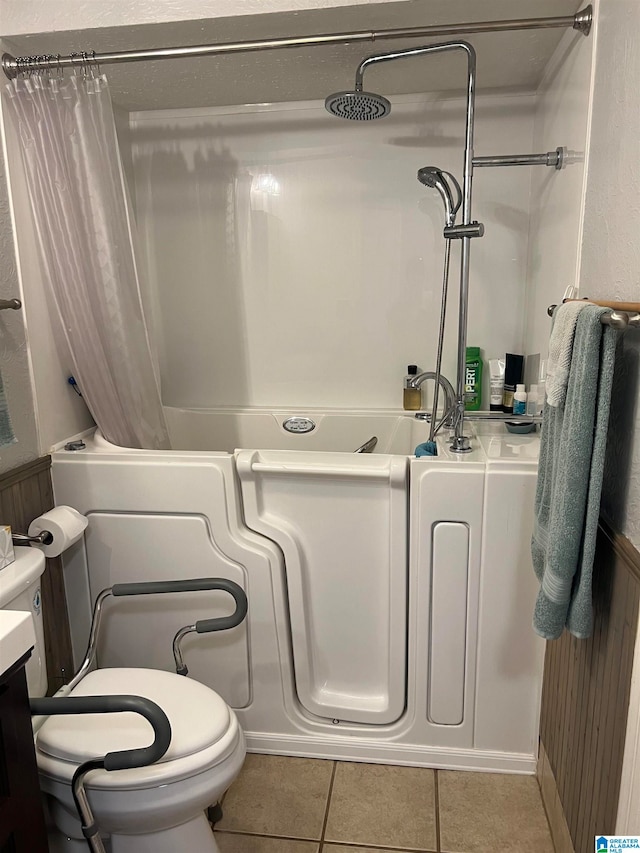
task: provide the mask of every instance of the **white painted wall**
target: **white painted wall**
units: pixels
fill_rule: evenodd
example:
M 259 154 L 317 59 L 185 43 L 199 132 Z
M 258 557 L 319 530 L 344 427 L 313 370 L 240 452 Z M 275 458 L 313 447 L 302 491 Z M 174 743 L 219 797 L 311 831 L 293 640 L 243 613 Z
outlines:
M 580 296 L 606 299 L 640 301 L 640 157 L 640 93 L 636 82 L 640 79 L 640 45 L 636 36 L 640 30 L 640 4 L 635 0 L 595 0 L 596 24 L 593 35 L 595 55 L 593 79 L 593 93 L 582 242 L 579 261 Z M 602 503 L 602 510 L 616 529 L 626 535 L 636 548 L 640 548 L 640 414 L 638 410 L 638 389 L 640 382 L 640 332 L 629 330 L 621 338 L 613 393 Z M 640 809 L 637 804 L 640 784 L 640 639 L 639 633 L 635 652 L 616 833 L 634 835 L 640 833 Z
M 0 473 L 35 459 L 39 454 L 29 358 L 23 312 L 10 310 L 0 313 L 0 370 L 13 428 L 17 442 L 0 449 Z M 0 159 L 0 299 L 22 298 L 14 251 L 12 227 L 3 159 Z
M 363 124 L 336 121 L 319 102 L 282 104 L 266 108 L 223 108 L 136 114 L 131 118 L 138 221 L 151 278 L 157 288 L 163 401 L 172 406 L 323 406 L 353 408 L 399 407 L 406 365 L 414 361 L 425 369 L 434 368 L 444 249 L 441 197 L 417 183 L 416 169 L 431 162 L 460 175 L 465 102 L 404 95 L 394 99 L 394 111 L 385 121 Z M 486 236 L 472 245 L 469 345 L 481 345 L 487 358 L 522 351 L 529 201 L 530 169 L 477 171 L 474 214 L 486 224 Z M 530 96 L 480 97 L 477 110 L 477 153 L 489 153 L 520 150 L 531 148 L 533 100 Z M 459 249 L 454 245 L 444 372 L 454 381 Z
M 24 311 L 7 310 L 0 313 L 0 369 L 13 427 L 17 443 L 0 449 L 0 473 L 37 458 L 39 452 L 29 352 L 27 342 Z M 0 298 L 5 299 L 17 298 L 24 299 L 22 291 L 13 238 L 13 226 L 3 151 L 4 145 L 0 121 Z
M 0 0 L 0 14 L 2 34 L 13 35 L 61 30 L 74 30 L 113 26 L 128 26 L 140 24 L 264 14 L 276 12 L 297 12 L 309 9 L 329 9 L 337 7 L 367 5 L 374 0 L 136 0 L 66 0 L 57 3 L 52 0 Z M 384 2 L 399 2 L 399 0 L 384 0 Z
M 640 75 L 640 4 L 635 0 L 601 0 L 597 30 L 596 67 L 580 283 L 581 295 L 593 298 L 640 301 L 640 96 L 638 86 Z M 602 508 L 615 527 L 626 535 L 636 547 L 640 549 L 640 413 L 638 409 L 638 390 L 640 383 L 640 331 L 629 331 L 624 334 L 616 371 Z
M 540 167 L 532 170 L 532 177 L 526 317 L 526 350 L 531 353 L 540 352 L 542 359 L 546 357 L 551 326 L 546 307 L 560 302 L 567 287 L 578 284 L 586 182 L 586 156 L 592 84 L 592 67 L 594 40 L 572 32 L 566 32 L 549 65 L 539 90 L 535 118 L 533 151 L 548 151 L 564 145 L 568 150 L 567 167 L 560 171 Z

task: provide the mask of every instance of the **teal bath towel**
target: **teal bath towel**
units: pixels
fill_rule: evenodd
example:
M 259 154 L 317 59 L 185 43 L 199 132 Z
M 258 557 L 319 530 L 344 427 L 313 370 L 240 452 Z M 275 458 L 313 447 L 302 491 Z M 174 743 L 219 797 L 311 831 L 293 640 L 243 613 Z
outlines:
M 546 639 L 558 639 L 565 627 L 577 638 L 589 638 L 592 628 L 591 580 L 598 522 L 617 334 L 615 330 L 601 324 L 600 317 L 607 309 L 589 305 L 580 312 L 576 325 L 565 403 L 552 407 L 545 401 L 537 484 L 532 552 L 534 568 L 541 586 L 535 607 L 533 622 L 535 631 Z

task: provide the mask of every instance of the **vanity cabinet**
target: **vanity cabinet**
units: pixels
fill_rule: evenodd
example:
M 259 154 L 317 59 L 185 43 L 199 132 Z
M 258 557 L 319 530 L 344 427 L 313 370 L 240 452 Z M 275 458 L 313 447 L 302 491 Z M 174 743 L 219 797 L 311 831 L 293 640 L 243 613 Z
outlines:
M 29 651 L 0 676 L 0 853 L 47 853 L 48 847 L 37 769 L 25 670 L 25 664 L 30 656 Z

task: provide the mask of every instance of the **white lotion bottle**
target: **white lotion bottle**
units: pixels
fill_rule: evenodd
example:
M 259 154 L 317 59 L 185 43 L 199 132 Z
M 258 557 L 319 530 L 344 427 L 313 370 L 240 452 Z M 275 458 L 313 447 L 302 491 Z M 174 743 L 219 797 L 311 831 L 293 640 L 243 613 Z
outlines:
M 517 384 L 513 399 L 513 415 L 526 415 L 527 397 L 524 384 Z

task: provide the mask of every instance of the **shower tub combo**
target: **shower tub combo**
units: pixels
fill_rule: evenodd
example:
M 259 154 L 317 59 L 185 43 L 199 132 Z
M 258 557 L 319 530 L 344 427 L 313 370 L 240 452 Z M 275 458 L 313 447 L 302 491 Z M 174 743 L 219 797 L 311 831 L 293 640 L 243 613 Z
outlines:
M 101 590 L 118 582 L 221 576 L 238 582 L 248 593 L 249 619 L 225 634 L 190 634 L 183 647 L 190 675 L 217 690 L 238 713 L 252 751 L 438 767 L 534 773 L 544 645 L 530 627 L 536 588 L 529 553 L 538 450 L 537 436 L 509 436 L 502 425 L 486 425 L 473 434 L 470 453 L 457 454 L 438 436 L 438 457 L 414 458 L 412 449 L 427 437 L 428 425 L 399 412 L 307 412 L 289 428 L 312 431 L 290 432 L 282 425 L 300 412 L 166 409 L 174 451 L 131 450 L 110 445 L 98 433 L 85 436 L 85 450 L 53 452 L 53 475 L 56 503 L 73 505 L 90 519 L 86 538 L 67 553 L 65 578 L 75 660 L 81 659 L 87 638 L 92 602 Z M 216 593 L 111 600 L 106 611 L 99 666 L 146 666 L 172 670 L 173 661 L 165 640 L 168 629 L 226 613 L 224 595 Z M 353 453 L 375 435 L 379 438 L 374 453 Z

